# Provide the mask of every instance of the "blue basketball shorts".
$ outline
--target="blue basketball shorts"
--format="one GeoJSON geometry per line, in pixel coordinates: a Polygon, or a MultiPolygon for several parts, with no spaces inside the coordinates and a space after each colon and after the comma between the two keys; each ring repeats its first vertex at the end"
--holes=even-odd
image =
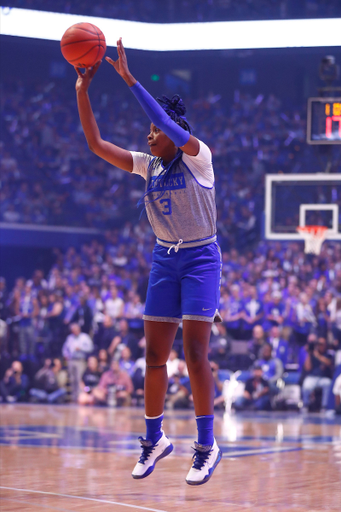
{"type": "Polygon", "coordinates": [[[177,253],[173,248],[168,255],[168,248],[157,244],[155,245],[148,287],[144,318],[145,320],[180,323],[183,319],[212,322],[216,320],[220,321],[218,310],[220,295],[221,271],[222,266],[221,253],[218,243],[214,242],[207,245],[191,248],[180,248],[177,253]]]}

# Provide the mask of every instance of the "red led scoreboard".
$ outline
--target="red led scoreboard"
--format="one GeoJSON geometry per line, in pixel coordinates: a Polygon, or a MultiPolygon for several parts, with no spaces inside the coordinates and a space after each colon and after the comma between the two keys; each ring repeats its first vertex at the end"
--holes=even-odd
{"type": "Polygon", "coordinates": [[[308,98],[307,132],[307,140],[308,144],[341,144],[341,98],[329,98],[317,97],[317,98],[308,98]]]}

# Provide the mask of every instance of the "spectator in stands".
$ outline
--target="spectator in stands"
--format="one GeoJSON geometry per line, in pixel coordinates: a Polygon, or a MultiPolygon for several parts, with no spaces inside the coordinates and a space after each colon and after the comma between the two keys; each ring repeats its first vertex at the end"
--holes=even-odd
{"type": "Polygon", "coordinates": [[[139,342],[140,347],[143,351],[143,356],[137,359],[134,366],[134,372],[132,376],[132,380],[134,387],[134,392],[136,405],[143,405],[144,393],[144,381],[146,369],[146,362],[145,353],[146,341],[144,336],[139,342]]]}
{"type": "MultiPolygon", "coordinates": [[[[332,331],[335,339],[337,343],[335,345],[338,350],[341,350],[341,297],[340,297],[335,300],[335,307],[332,308],[332,313],[330,318],[332,325],[332,331]]],[[[341,360],[336,363],[337,364],[341,364],[341,360]]]]}
{"type": "Polygon", "coordinates": [[[301,373],[301,383],[303,383],[303,381],[306,375],[305,364],[308,352],[313,352],[314,349],[318,339],[316,334],[314,333],[310,333],[307,340],[307,344],[300,348],[298,355],[298,361],[297,359],[299,372],[301,373]]]}
{"type": "Polygon", "coordinates": [[[94,336],[94,340],[96,345],[99,350],[103,349],[107,351],[113,342],[114,339],[117,334],[117,330],[114,325],[114,320],[108,315],[104,316],[103,324],[98,330],[98,331],[94,336]]]}
{"type": "Polygon", "coordinates": [[[127,346],[123,346],[121,351],[120,353],[119,364],[121,369],[128,373],[128,374],[131,378],[135,370],[135,364],[133,359],[132,358],[131,349],[127,346]]]}
{"type": "Polygon", "coordinates": [[[8,353],[8,342],[7,344],[9,331],[5,320],[9,317],[8,304],[8,294],[6,286],[6,282],[5,278],[0,276],[0,354],[6,352],[8,353]]]}
{"type": "Polygon", "coordinates": [[[227,369],[227,361],[230,349],[230,337],[228,336],[226,328],[224,323],[217,323],[212,325],[211,337],[209,347],[209,356],[210,360],[214,360],[219,366],[219,368],[227,369]]]}
{"type": "Polygon", "coordinates": [[[44,366],[35,374],[33,388],[30,389],[29,394],[31,398],[31,401],[52,403],[63,402],[67,393],[66,387],[67,381],[67,372],[62,369],[62,364],[60,358],[55,358],[53,361],[49,358],[45,360],[44,366]]]}
{"type": "Polygon", "coordinates": [[[10,368],[6,371],[3,379],[0,383],[0,396],[3,402],[11,403],[25,400],[29,384],[27,375],[23,373],[23,367],[21,361],[13,361],[10,368]]]}
{"type": "Polygon", "coordinates": [[[109,370],[102,375],[98,386],[93,389],[94,403],[103,404],[108,404],[109,387],[113,386],[117,405],[121,406],[126,405],[130,405],[131,401],[131,397],[134,390],[133,384],[131,379],[125,371],[121,369],[117,360],[113,359],[109,370]]]}
{"type": "Polygon", "coordinates": [[[133,358],[135,360],[141,355],[141,351],[138,345],[138,340],[136,336],[129,330],[129,325],[126,319],[121,319],[118,324],[118,330],[117,334],[113,339],[108,349],[109,356],[113,355],[118,348],[119,352],[123,347],[123,346],[127,346],[130,350],[133,358]]]}
{"type": "Polygon", "coordinates": [[[259,300],[256,286],[250,286],[248,296],[244,301],[243,306],[243,310],[241,315],[242,321],[242,339],[249,340],[252,336],[253,328],[257,325],[261,324],[261,320],[264,314],[262,301],[259,300]]]}
{"type": "Polygon", "coordinates": [[[262,326],[258,325],[256,325],[253,329],[252,338],[249,344],[249,356],[255,360],[259,359],[262,347],[264,344],[266,340],[265,338],[265,334],[262,326]]]}
{"type": "Polygon", "coordinates": [[[124,302],[121,297],[118,296],[118,290],[116,285],[113,281],[110,285],[110,295],[105,302],[105,313],[111,317],[114,321],[123,317],[124,307],[124,302]]]}
{"type": "Polygon", "coordinates": [[[263,327],[266,332],[270,330],[274,326],[281,326],[284,320],[284,316],[285,306],[282,300],[282,293],[278,290],[274,290],[271,295],[271,301],[267,305],[264,316],[264,320],[263,327]]]}
{"type": "Polygon", "coordinates": [[[6,322],[0,317],[0,354],[4,352],[7,352],[7,333],[8,331],[6,322]]]}
{"type": "Polygon", "coordinates": [[[231,294],[227,302],[224,306],[223,319],[226,326],[228,332],[232,338],[236,340],[240,339],[241,335],[241,321],[243,308],[242,301],[240,297],[240,290],[238,285],[233,285],[231,288],[231,294]]]}
{"type": "Polygon", "coordinates": [[[275,394],[279,391],[276,385],[277,381],[283,376],[283,366],[281,360],[272,356],[272,346],[268,343],[264,343],[261,350],[261,355],[260,359],[256,363],[256,365],[261,367],[263,372],[263,377],[269,384],[271,393],[275,394]]]}
{"type": "Polygon", "coordinates": [[[191,388],[189,379],[188,374],[187,366],[184,360],[178,360],[177,370],[169,379],[168,387],[166,397],[166,407],[169,409],[179,409],[188,408],[193,401],[193,397],[191,395],[191,388]]]}
{"type": "Polygon", "coordinates": [[[63,298],[52,291],[49,296],[49,302],[47,314],[48,324],[51,335],[50,350],[51,354],[56,356],[60,356],[61,346],[65,335],[64,332],[65,327],[63,320],[63,311],[64,307],[63,298]]]}
{"type": "Polygon", "coordinates": [[[329,311],[327,309],[326,303],[324,297],[320,297],[317,301],[314,312],[316,320],[316,333],[318,337],[322,337],[327,339],[331,320],[329,311]]]}
{"type": "Polygon", "coordinates": [[[250,245],[255,242],[257,237],[256,224],[256,217],[252,211],[246,206],[241,206],[239,213],[238,218],[236,225],[238,227],[237,238],[237,248],[241,249],[250,245]]]}
{"type": "Polygon", "coordinates": [[[107,351],[105,349],[101,349],[98,354],[98,368],[101,374],[108,370],[109,370],[109,360],[107,351]]]}
{"type": "Polygon", "coordinates": [[[341,371],[340,373],[336,379],[335,380],[333,388],[333,392],[335,399],[335,410],[337,414],[341,415],[341,371]]]}
{"type": "Polygon", "coordinates": [[[270,395],[270,390],[268,382],[263,377],[263,372],[261,366],[255,366],[253,369],[253,376],[246,381],[243,396],[237,398],[233,405],[233,406],[237,411],[246,409],[263,410],[271,410],[270,395]]]}
{"type": "Polygon", "coordinates": [[[8,314],[7,308],[8,294],[6,283],[6,281],[4,277],[0,276],[0,319],[4,320],[7,318],[8,314]]]}
{"type": "MultiPolygon", "coordinates": [[[[258,290],[261,297],[264,300],[265,295],[267,295],[271,298],[273,292],[277,290],[278,290],[278,284],[276,280],[275,282],[275,277],[279,276],[277,270],[267,269],[262,272],[262,276],[263,278],[261,282],[258,287],[258,290]]],[[[268,264],[266,267],[267,268],[268,264]]]]}
{"type": "MultiPolygon", "coordinates": [[[[88,285],[91,289],[92,293],[92,297],[96,300],[100,297],[99,290],[99,288],[101,284],[101,270],[98,264],[92,265],[91,269],[89,273],[89,278],[87,283],[88,285]]],[[[103,311],[103,304],[102,299],[98,304],[98,309],[99,311],[103,311]]]]}
{"type": "Polygon", "coordinates": [[[71,388],[72,401],[77,403],[79,392],[79,384],[82,376],[86,368],[86,358],[93,350],[93,342],[88,334],[82,332],[79,324],[73,323],[70,327],[71,334],[69,334],[62,348],[63,355],[67,361],[68,372],[71,388]]]}
{"type": "MultiPolygon", "coordinates": [[[[91,309],[93,318],[94,326],[96,332],[102,327],[104,318],[104,303],[101,297],[100,292],[99,285],[97,286],[93,286],[90,298],[89,297],[88,303],[91,309]]],[[[89,281],[89,279],[88,284],[90,284],[89,281]]],[[[99,273],[99,268],[98,271],[99,273]]]]}
{"type": "Polygon", "coordinates": [[[23,294],[20,299],[19,308],[20,321],[19,328],[20,355],[24,356],[34,356],[35,352],[35,341],[33,320],[38,314],[38,304],[36,298],[33,297],[31,286],[26,285],[23,294]]]}
{"type": "Polygon", "coordinates": [[[168,378],[171,378],[173,375],[178,373],[178,368],[180,360],[179,357],[178,352],[173,348],[170,352],[168,360],[166,364],[167,366],[167,372],[168,378]]]}
{"type": "Polygon", "coordinates": [[[81,405],[92,405],[94,402],[94,398],[92,392],[95,387],[98,386],[102,374],[99,368],[98,361],[95,356],[89,356],[86,369],[82,376],[80,386],[80,392],[78,398],[78,403],[81,405]]]}
{"type": "Polygon", "coordinates": [[[37,343],[43,343],[44,347],[44,351],[46,354],[49,350],[49,344],[51,339],[51,335],[49,327],[49,324],[47,316],[48,312],[48,296],[43,292],[38,294],[38,314],[35,320],[35,334],[37,343]]]}
{"type": "Polygon", "coordinates": [[[80,296],[79,300],[79,304],[74,313],[71,319],[71,323],[76,323],[80,326],[83,333],[90,334],[90,332],[92,327],[93,313],[90,306],[89,306],[87,297],[85,294],[80,296]]]}
{"type": "Polygon", "coordinates": [[[307,338],[311,330],[316,324],[316,320],[311,306],[308,302],[308,297],[306,293],[300,293],[299,300],[295,308],[295,312],[293,326],[294,333],[296,341],[299,347],[304,346],[307,342],[307,338]]]}
{"type": "Polygon", "coordinates": [[[210,360],[210,364],[214,381],[214,408],[217,409],[224,409],[225,407],[225,399],[222,393],[223,389],[223,383],[219,378],[219,365],[215,362],[210,360]]]}
{"type": "Polygon", "coordinates": [[[272,355],[281,361],[284,369],[288,362],[289,346],[288,342],[280,337],[280,333],[281,335],[281,330],[279,326],[275,325],[270,330],[269,342],[272,348],[272,355]]]}
{"type": "Polygon", "coordinates": [[[144,311],[144,306],[141,302],[141,300],[139,294],[135,293],[134,291],[130,291],[128,295],[128,300],[125,305],[125,307],[124,314],[127,319],[142,319],[144,311]]]}
{"type": "Polygon", "coordinates": [[[44,274],[42,270],[38,269],[34,271],[34,272],[31,280],[27,281],[27,286],[29,286],[30,287],[32,291],[34,296],[37,296],[39,292],[47,289],[47,282],[44,278],[44,274]]]}
{"type": "MultiPolygon", "coordinates": [[[[78,305],[78,298],[76,294],[76,289],[72,285],[66,284],[64,288],[64,294],[63,300],[64,298],[63,319],[63,323],[68,326],[74,313],[78,305]]],[[[66,262],[63,262],[65,266],[66,269],[66,262]]],[[[53,289],[54,284],[51,288],[53,289]]]]}
{"type": "Polygon", "coordinates": [[[14,358],[18,357],[20,353],[19,334],[19,322],[20,318],[19,313],[20,291],[16,285],[9,295],[7,302],[7,307],[8,315],[7,322],[9,332],[8,333],[8,347],[9,353],[13,355],[13,359],[14,358]]]}
{"type": "Polygon", "coordinates": [[[322,388],[322,410],[326,410],[328,399],[328,395],[331,383],[333,362],[333,358],[327,351],[327,343],[325,338],[318,338],[317,342],[312,348],[310,345],[304,364],[305,376],[302,387],[303,411],[307,411],[309,406],[312,392],[318,388],[322,388]]]}

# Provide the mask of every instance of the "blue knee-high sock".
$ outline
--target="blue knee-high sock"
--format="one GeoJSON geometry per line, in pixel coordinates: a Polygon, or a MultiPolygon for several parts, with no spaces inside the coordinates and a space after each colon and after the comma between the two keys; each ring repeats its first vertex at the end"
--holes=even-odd
{"type": "Polygon", "coordinates": [[[203,416],[196,417],[197,426],[198,434],[198,443],[202,445],[208,445],[212,446],[214,441],[213,431],[213,427],[214,415],[205,415],[203,416]]]}
{"type": "Polygon", "coordinates": [[[151,440],[153,444],[157,443],[157,442],[162,436],[162,431],[163,413],[159,416],[155,417],[151,417],[145,416],[146,430],[147,428],[146,435],[146,439],[151,440]]]}

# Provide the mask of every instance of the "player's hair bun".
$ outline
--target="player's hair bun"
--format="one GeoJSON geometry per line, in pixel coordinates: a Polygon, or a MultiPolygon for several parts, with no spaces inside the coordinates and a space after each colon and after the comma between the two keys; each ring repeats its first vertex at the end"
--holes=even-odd
{"type": "Polygon", "coordinates": [[[156,98],[158,102],[166,113],[170,116],[173,121],[174,121],[187,131],[192,132],[191,128],[185,116],[186,110],[185,104],[178,94],[175,94],[171,99],[164,95],[160,98],[156,98]]]}
{"type": "Polygon", "coordinates": [[[163,94],[162,98],[157,98],[157,100],[162,107],[168,115],[175,114],[179,117],[184,116],[186,112],[186,108],[182,100],[179,95],[175,94],[177,95],[173,95],[172,99],[170,99],[164,95],[163,94]]]}

